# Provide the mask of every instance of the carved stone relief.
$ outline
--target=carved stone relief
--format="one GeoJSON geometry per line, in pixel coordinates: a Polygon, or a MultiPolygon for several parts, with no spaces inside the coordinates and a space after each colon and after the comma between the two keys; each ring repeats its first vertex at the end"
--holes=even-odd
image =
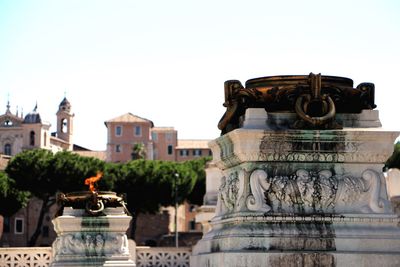
{"type": "Polygon", "coordinates": [[[125,234],[95,233],[89,232],[91,233],[81,233],[77,232],[79,233],[74,233],[58,236],[56,240],[53,244],[53,252],[56,254],[53,256],[64,255],[74,255],[97,256],[103,256],[121,254],[125,255],[129,253],[127,236],[125,234]]]}
{"type": "Polygon", "coordinates": [[[226,175],[221,178],[221,183],[219,189],[218,199],[217,203],[216,212],[217,215],[227,213],[233,212],[239,205],[240,198],[243,194],[244,188],[244,172],[242,169],[240,172],[234,171],[226,175]]]}
{"type": "Polygon", "coordinates": [[[293,174],[286,176],[285,175],[268,177],[267,173],[263,170],[254,170],[250,177],[250,183],[251,195],[248,196],[246,204],[248,209],[252,211],[267,212],[304,213],[384,213],[389,211],[388,202],[381,190],[381,178],[379,174],[371,170],[367,170],[363,172],[361,177],[353,177],[349,175],[333,175],[331,171],[327,170],[315,171],[300,169],[293,174]]]}
{"type": "Polygon", "coordinates": [[[270,161],[297,161],[302,162],[306,161],[321,162],[343,162],[350,156],[354,154],[359,150],[360,142],[354,141],[348,141],[344,142],[339,140],[335,141],[319,140],[301,140],[303,139],[293,140],[293,136],[274,136],[266,135],[261,139],[260,146],[260,155],[262,159],[270,161]]]}

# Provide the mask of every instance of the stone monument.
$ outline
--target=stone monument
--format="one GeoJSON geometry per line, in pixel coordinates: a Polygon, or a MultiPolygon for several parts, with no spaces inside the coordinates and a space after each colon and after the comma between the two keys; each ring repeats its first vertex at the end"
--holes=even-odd
{"type": "Polygon", "coordinates": [[[218,199],[218,189],[220,186],[220,178],[222,175],[222,171],[212,162],[208,162],[205,169],[206,177],[206,191],[203,200],[203,205],[198,208],[196,214],[195,220],[202,225],[203,234],[207,233],[210,229],[210,223],[209,225],[210,220],[214,217],[216,204],[218,199]]]}
{"type": "Polygon", "coordinates": [[[215,216],[211,221],[211,230],[207,232],[194,248],[190,266],[253,266],[400,266],[400,235],[399,220],[388,197],[385,178],[382,172],[383,164],[393,151],[393,142],[400,133],[382,130],[374,99],[374,84],[363,83],[354,88],[352,79],[316,74],[302,76],[277,76],[252,79],[246,82],[246,86],[235,80],[225,82],[225,106],[227,110],[218,125],[222,132],[222,136],[210,142],[215,164],[221,171],[220,183],[215,216]]]}
{"type": "Polygon", "coordinates": [[[52,246],[53,250],[53,261],[50,266],[52,267],[65,266],[88,266],[131,267],[136,266],[132,258],[128,245],[128,239],[126,234],[131,218],[126,208],[123,198],[118,196],[113,192],[97,192],[90,180],[95,178],[99,179],[99,174],[97,177],[93,177],[86,179],[90,185],[90,191],[84,192],[76,192],[68,194],[59,194],[58,201],[62,206],[59,216],[52,220],[57,236],[52,246]]]}

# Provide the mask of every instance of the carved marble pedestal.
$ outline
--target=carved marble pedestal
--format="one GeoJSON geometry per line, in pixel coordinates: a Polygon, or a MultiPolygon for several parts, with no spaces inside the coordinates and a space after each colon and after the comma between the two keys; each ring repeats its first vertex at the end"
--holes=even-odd
{"type": "Polygon", "coordinates": [[[128,240],[126,234],[131,218],[127,216],[122,207],[114,208],[105,208],[104,212],[105,216],[87,216],[84,209],[74,209],[70,207],[65,207],[63,215],[52,220],[58,237],[53,244],[53,258],[52,267],[61,266],[132,266],[136,266],[131,257],[128,246],[128,240]]]}
{"type": "Polygon", "coordinates": [[[211,222],[212,230],[205,234],[194,248],[191,260],[191,266],[367,266],[400,266],[400,235],[399,220],[388,198],[385,179],[382,172],[383,162],[393,153],[393,143],[399,133],[381,130],[377,111],[366,110],[359,114],[338,114],[337,119],[344,127],[339,130],[297,130],[285,128],[295,120],[296,115],[289,113],[272,113],[267,115],[263,109],[247,109],[241,128],[229,132],[210,143],[214,158],[214,162],[222,171],[216,215],[211,222]]]}

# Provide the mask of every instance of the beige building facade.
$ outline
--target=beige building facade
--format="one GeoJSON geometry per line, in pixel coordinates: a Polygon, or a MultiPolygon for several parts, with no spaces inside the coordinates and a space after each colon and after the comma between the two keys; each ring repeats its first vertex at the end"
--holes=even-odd
{"type": "Polygon", "coordinates": [[[211,151],[208,147],[208,140],[178,140],[178,131],[171,127],[154,127],[154,123],[150,120],[134,115],[131,113],[127,113],[104,122],[107,128],[107,143],[106,160],[109,162],[126,162],[132,159],[132,153],[135,144],[143,144],[146,151],[146,158],[152,160],[184,161],[206,156],[211,156],[211,151]]]}
{"type": "MultiPolygon", "coordinates": [[[[155,127],[153,121],[129,113],[127,113],[104,122],[107,129],[107,142],[106,161],[111,162],[126,162],[132,159],[132,154],[135,144],[143,144],[146,154],[146,158],[150,160],[160,160],[181,162],[207,156],[211,156],[211,151],[208,147],[209,140],[183,140],[178,139],[178,131],[171,127],[155,127]]],[[[178,225],[177,228],[180,233],[190,233],[201,232],[201,224],[195,222],[196,210],[197,206],[186,203],[179,206],[177,214],[178,225]]],[[[175,226],[174,224],[175,210],[173,206],[166,208],[170,216],[168,227],[171,234],[174,230],[175,226]]],[[[146,242],[142,243],[138,240],[139,244],[145,245],[146,242]]]]}
{"type": "Polygon", "coordinates": [[[9,103],[8,103],[4,114],[0,116],[0,153],[7,156],[13,156],[27,149],[41,148],[54,151],[69,150],[73,150],[73,119],[74,115],[71,110],[71,105],[65,97],[59,105],[57,115],[57,130],[53,133],[50,132],[50,123],[43,121],[38,111],[37,104],[32,111],[25,116],[11,113],[9,103]]]}
{"type": "MultiPolygon", "coordinates": [[[[7,104],[5,113],[0,116],[0,169],[4,170],[10,158],[25,150],[38,148],[50,150],[54,152],[66,150],[71,151],[74,149],[73,140],[73,123],[74,115],[72,111],[70,102],[65,98],[60,102],[56,115],[57,123],[55,132],[50,132],[50,123],[43,121],[38,111],[37,104],[32,111],[25,116],[21,114],[11,112],[9,103],[7,104]]],[[[3,233],[0,242],[0,246],[26,246],[29,239],[35,230],[42,201],[36,198],[32,198],[26,207],[21,209],[12,216],[3,218],[3,233]]],[[[49,246],[56,237],[51,221],[56,211],[57,206],[53,205],[45,216],[42,228],[42,232],[37,242],[37,246],[49,246]]]]}

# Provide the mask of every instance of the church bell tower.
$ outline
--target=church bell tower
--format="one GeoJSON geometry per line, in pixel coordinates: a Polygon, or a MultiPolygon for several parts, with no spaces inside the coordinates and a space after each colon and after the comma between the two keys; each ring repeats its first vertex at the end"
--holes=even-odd
{"type": "Polygon", "coordinates": [[[64,97],[64,98],[61,103],[60,103],[58,112],[56,113],[57,117],[57,137],[63,140],[69,144],[69,150],[72,150],[73,146],[73,119],[74,115],[71,110],[71,105],[69,101],[68,101],[66,97],[64,97]]]}

